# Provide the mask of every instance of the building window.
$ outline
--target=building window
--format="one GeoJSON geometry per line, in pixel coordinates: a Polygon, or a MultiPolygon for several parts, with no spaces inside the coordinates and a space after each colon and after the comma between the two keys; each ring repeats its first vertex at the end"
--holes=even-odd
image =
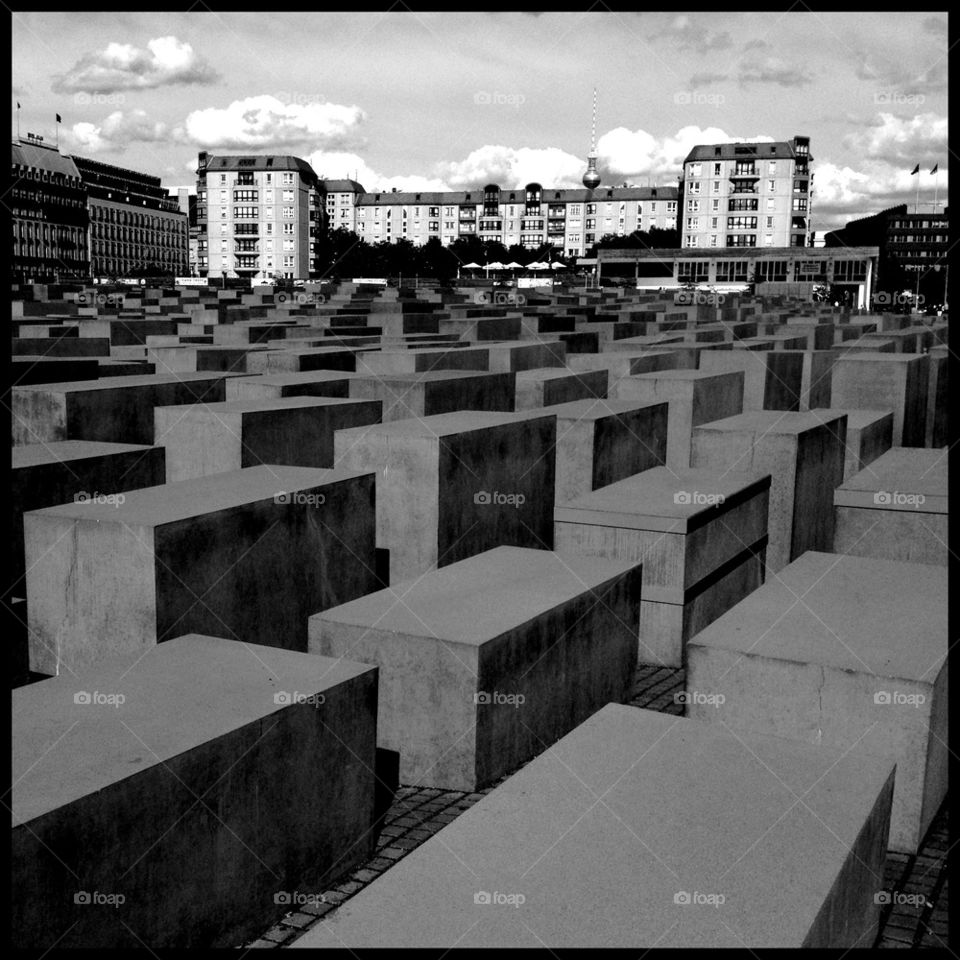
{"type": "Polygon", "coordinates": [[[282,217],[286,219],[293,219],[295,215],[295,208],[291,207],[282,207],[282,217]]]}
{"type": "Polygon", "coordinates": [[[715,161],[714,166],[714,176],[722,176],[722,164],[715,161]]]}
{"type": "Polygon", "coordinates": [[[700,201],[696,199],[689,199],[688,202],[688,212],[692,212],[696,213],[700,211],[700,201]]]}
{"type": "Polygon", "coordinates": [[[688,186],[688,191],[690,194],[697,195],[701,193],[701,181],[691,181],[688,186]]]}
{"type": "Polygon", "coordinates": [[[702,170],[702,164],[699,162],[694,162],[689,165],[689,175],[695,177],[701,176],[702,170]]]}

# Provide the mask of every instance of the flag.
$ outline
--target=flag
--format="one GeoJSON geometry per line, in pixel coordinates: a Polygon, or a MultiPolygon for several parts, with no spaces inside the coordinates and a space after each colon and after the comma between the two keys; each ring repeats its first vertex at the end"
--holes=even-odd
{"type": "Polygon", "coordinates": [[[937,173],[938,168],[938,164],[935,164],[934,168],[930,171],[930,175],[933,175],[937,173]]]}
{"type": "Polygon", "coordinates": [[[56,122],[58,123],[62,123],[61,115],[60,114],[56,114],[56,122]]]}
{"type": "Polygon", "coordinates": [[[915,168],[911,171],[911,176],[919,173],[919,164],[917,164],[915,168]]]}

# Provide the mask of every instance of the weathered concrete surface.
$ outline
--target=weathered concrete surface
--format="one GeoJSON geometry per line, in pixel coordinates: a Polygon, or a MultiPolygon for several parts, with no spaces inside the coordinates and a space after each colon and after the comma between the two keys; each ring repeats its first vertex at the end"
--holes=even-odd
{"type": "Polygon", "coordinates": [[[722,695],[722,704],[691,697],[687,713],[733,730],[788,737],[832,748],[848,749],[855,745],[895,760],[897,769],[890,834],[891,849],[914,853],[947,790],[947,572],[945,568],[809,551],[695,637],[689,647],[687,694],[722,695]]]}
{"type": "Polygon", "coordinates": [[[246,399],[210,404],[155,408],[155,440],[166,448],[166,483],[267,464],[308,467],[332,467],[334,462],[334,435],[337,430],[380,422],[381,406],[380,401],[297,396],[275,399],[246,399]]]}
{"type": "Polygon", "coordinates": [[[15,445],[66,440],[83,440],[152,445],[154,441],[154,407],[225,400],[225,381],[238,374],[182,373],[115,377],[100,381],[76,381],[17,387],[12,390],[13,440],[15,445]]]}
{"type": "Polygon", "coordinates": [[[579,400],[553,406],[550,411],[557,416],[556,469],[556,500],[558,504],[664,463],[666,452],[668,404],[648,404],[622,400],[579,400]]]}
{"type": "Polygon", "coordinates": [[[892,764],[858,749],[845,752],[752,734],[735,736],[717,726],[612,703],[597,713],[296,941],[294,947],[507,947],[635,947],[639,944],[695,948],[833,947],[870,946],[876,936],[880,909],[873,896],[881,889],[893,778],[892,764]]]}
{"type": "Polygon", "coordinates": [[[894,353],[854,353],[837,358],[833,371],[831,405],[838,408],[882,409],[891,408],[894,414],[893,443],[897,446],[923,446],[925,440],[929,379],[929,355],[894,353]]]}
{"type": "Polygon", "coordinates": [[[948,458],[946,450],[920,450],[895,446],[844,482],[834,493],[836,528],[833,550],[838,553],[916,563],[947,565],[949,561],[948,498],[948,458]]]}
{"type": "Polygon", "coordinates": [[[389,551],[390,583],[402,581],[502,544],[552,549],[553,523],[556,417],[549,412],[509,413],[462,411],[341,431],[335,434],[335,464],[346,469],[377,472],[377,547],[389,551]]]}
{"type": "Polygon", "coordinates": [[[842,481],[846,447],[846,414],[819,410],[805,413],[781,412],[751,412],[698,426],[693,433],[691,465],[722,471],[728,469],[772,475],[769,504],[769,539],[766,560],[768,572],[775,573],[808,549],[832,549],[834,533],[833,492],[842,481]]]}
{"type": "Polygon", "coordinates": [[[9,512],[12,524],[12,568],[10,582],[14,595],[23,596],[25,591],[23,521],[24,512],[83,499],[112,495],[139,488],[163,484],[165,472],[165,453],[162,447],[78,441],[59,441],[50,443],[26,445],[12,448],[11,496],[12,500],[9,512]]]}
{"type": "Polygon", "coordinates": [[[360,354],[356,358],[356,372],[367,375],[401,374],[420,373],[433,370],[480,370],[485,371],[491,368],[488,348],[471,348],[385,350],[360,354]]]}
{"type": "Polygon", "coordinates": [[[580,371],[603,369],[608,370],[608,398],[618,398],[617,384],[622,378],[665,369],[676,369],[679,361],[678,355],[662,350],[650,349],[627,352],[613,351],[594,353],[574,354],[567,357],[566,364],[571,370],[580,371]]]}
{"type": "Polygon", "coordinates": [[[560,340],[542,340],[534,343],[519,341],[490,343],[487,348],[489,352],[489,371],[494,372],[515,372],[550,367],[564,367],[567,347],[560,340]]]}
{"type": "Polygon", "coordinates": [[[891,448],[892,444],[893,413],[891,409],[866,410],[846,409],[840,410],[836,408],[822,411],[828,420],[837,414],[847,414],[846,443],[843,480],[845,481],[862,470],[891,448]]]}
{"type": "Polygon", "coordinates": [[[21,947],[232,947],[276,917],[275,894],[316,888],[372,855],[377,688],[376,671],[363,665],[190,634],[85,671],[29,685],[13,692],[13,937],[21,947]],[[125,897],[119,906],[93,902],[94,894],[125,897]],[[119,695],[125,700],[107,705],[92,698],[119,695]],[[74,702],[84,692],[91,702],[74,702]],[[75,902],[85,892],[90,902],[75,902]]]}
{"type": "Polygon", "coordinates": [[[744,375],[742,371],[722,373],[712,373],[684,369],[663,371],[624,378],[618,382],[616,398],[647,403],[669,402],[667,452],[666,465],[676,471],[691,467],[691,440],[694,428],[701,424],[740,414],[743,409],[744,375]]]}
{"type": "Polygon", "coordinates": [[[608,374],[603,370],[574,372],[564,368],[540,368],[519,371],[516,375],[516,394],[515,409],[520,410],[530,410],[585,399],[601,400],[607,397],[608,374]]]}
{"type": "Polygon", "coordinates": [[[949,428],[948,424],[949,410],[948,377],[949,363],[946,348],[941,352],[935,353],[931,351],[929,356],[928,397],[924,443],[926,447],[939,448],[949,444],[949,428]]]}
{"type": "Polygon", "coordinates": [[[643,563],[643,593],[639,638],[639,661],[682,667],[687,639],[763,582],[770,476],[704,469],[673,470],[661,465],[556,506],[554,543],[557,551],[643,563]]]}
{"type": "Polygon", "coordinates": [[[700,372],[705,373],[727,373],[741,370],[744,376],[743,399],[743,410],[799,410],[803,370],[803,356],[795,352],[767,350],[734,350],[718,351],[705,352],[700,359],[700,372]]]}
{"type": "Polygon", "coordinates": [[[319,396],[343,398],[349,398],[349,384],[355,374],[349,372],[317,370],[298,373],[287,373],[265,374],[232,379],[227,381],[225,400],[274,399],[295,396],[319,396]]]}
{"type": "Polygon", "coordinates": [[[383,422],[429,416],[465,410],[483,410],[508,412],[514,409],[515,387],[515,375],[511,373],[493,373],[478,371],[442,370],[430,370],[417,373],[368,375],[356,374],[349,387],[351,398],[367,398],[381,401],[383,405],[383,422]]]}
{"type": "Polygon", "coordinates": [[[400,752],[400,781],[468,791],[485,786],[537,754],[606,703],[627,698],[635,671],[641,573],[637,564],[555,554],[548,551],[502,546],[310,618],[310,651],[378,665],[380,673],[379,745],[400,752]]]}
{"type": "Polygon", "coordinates": [[[144,649],[189,630],[305,652],[308,615],[376,590],[374,543],[374,477],[368,473],[269,465],[127,492],[123,503],[73,503],[25,513],[24,528],[31,670],[54,675],[106,657],[144,649]]]}

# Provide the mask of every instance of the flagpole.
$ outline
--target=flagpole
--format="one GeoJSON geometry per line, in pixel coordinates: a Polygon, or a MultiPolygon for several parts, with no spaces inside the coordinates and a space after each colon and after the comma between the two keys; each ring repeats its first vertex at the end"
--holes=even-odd
{"type": "Polygon", "coordinates": [[[20,114],[21,106],[19,100],[17,103],[16,119],[17,125],[17,136],[18,142],[21,138],[20,125],[20,114]]]}
{"type": "Polygon", "coordinates": [[[935,192],[934,209],[933,211],[936,215],[938,204],[938,182],[939,176],[938,163],[935,170],[935,192]]]}
{"type": "Polygon", "coordinates": [[[918,183],[916,195],[915,206],[915,214],[919,214],[919,201],[920,183],[922,175],[918,169],[917,173],[918,179],[918,183]]]}

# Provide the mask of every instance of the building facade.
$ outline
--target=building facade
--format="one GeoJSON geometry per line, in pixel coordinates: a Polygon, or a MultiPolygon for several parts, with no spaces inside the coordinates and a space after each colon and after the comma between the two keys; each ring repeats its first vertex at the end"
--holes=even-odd
{"type": "Polygon", "coordinates": [[[873,295],[880,249],[876,246],[800,249],[796,247],[700,250],[685,248],[674,250],[600,249],[595,260],[597,278],[625,280],[639,289],[668,290],[696,287],[718,293],[745,290],[754,282],[758,293],[809,297],[817,286],[849,288],[851,304],[861,307],[868,306],[873,295]]]}
{"type": "Polygon", "coordinates": [[[71,158],[63,156],[55,146],[45,144],[41,138],[29,136],[12,143],[12,176],[8,202],[12,217],[13,244],[11,265],[13,282],[42,282],[50,280],[86,280],[90,273],[87,196],[79,170],[71,158]]]}
{"type": "Polygon", "coordinates": [[[91,271],[95,278],[183,275],[188,271],[188,218],[162,186],[159,177],[80,157],[72,157],[86,188],[89,217],[89,251],[91,271]]]}
{"type": "Polygon", "coordinates": [[[518,244],[533,250],[548,242],[568,256],[580,256],[604,236],[625,236],[639,230],[676,228],[678,197],[677,187],[616,187],[592,189],[549,189],[536,182],[517,189],[504,189],[495,183],[471,191],[367,193],[356,181],[325,181],[329,228],[348,228],[370,243],[406,239],[418,246],[435,237],[445,246],[463,237],[476,237],[509,246],[518,244]]]}
{"type": "Polygon", "coordinates": [[[681,245],[686,248],[809,247],[813,175],[810,171],[809,137],[796,136],[790,141],[767,143],[737,143],[695,146],[684,160],[681,188],[683,199],[681,245]]]}
{"type": "Polygon", "coordinates": [[[197,273],[208,278],[229,277],[307,279],[315,269],[317,237],[325,225],[326,217],[322,186],[307,161],[291,156],[212,156],[200,151],[197,175],[197,273]]]}

